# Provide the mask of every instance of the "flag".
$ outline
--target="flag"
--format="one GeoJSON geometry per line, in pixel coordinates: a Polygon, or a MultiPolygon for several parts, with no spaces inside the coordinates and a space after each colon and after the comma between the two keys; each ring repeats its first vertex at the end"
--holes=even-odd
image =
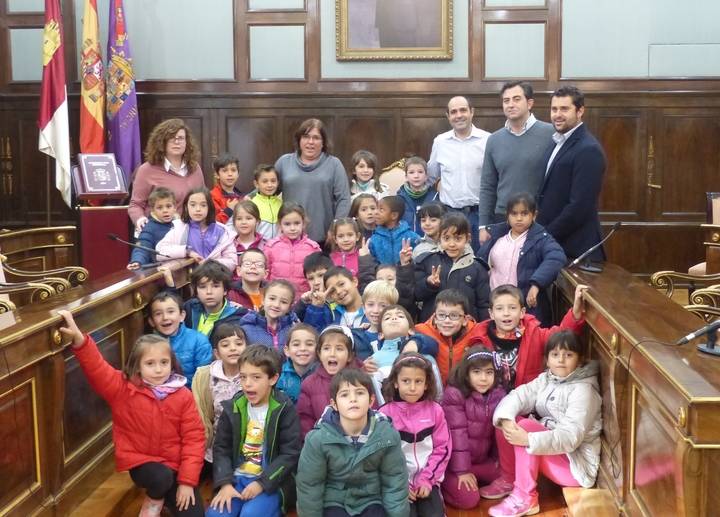
{"type": "Polygon", "coordinates": [[[124,9],[122,0],[110,0],[107,77],[107,89],[106,98],[108,151],[115,153],[116,161],[122,166],[128,180],[133,171],[141,162],[141,151],[136,92],[130,47],[125,25],[124,9]]]}
{"type": "Polygon", "coordinates": [[[97,8],[97,0],[85,0],[81,49],[81,92],[80,115],[80,152],[85,153],[103,153],[105,146],[104,123],[105,89],[104,70],[99,41],[99,34],[97,8]]]}
{"type": "Polygon", "coordinates": [[[71,207],[70,150],[67,96],[65,72],[62,18],[58,0],[45,0],[45,20],[43,36],[43,68],[38,125],[40,130],[38,147],[39,151],[55,158],[55,184],[67,205],[71,207]]]}

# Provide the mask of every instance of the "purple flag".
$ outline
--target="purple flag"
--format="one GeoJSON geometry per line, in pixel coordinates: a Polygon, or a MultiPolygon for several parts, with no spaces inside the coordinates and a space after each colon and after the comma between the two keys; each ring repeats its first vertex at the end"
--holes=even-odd
{"type": "Polygon", "coordinates": [[[111,0],[110,4],[106,98],[107,124],[107,150],[114,153],[117,161],[122,167],[128,181],[136,167],[141,164],[141,148],[137,102],[131,52],[125,25],[123,0],[111,0]]]}

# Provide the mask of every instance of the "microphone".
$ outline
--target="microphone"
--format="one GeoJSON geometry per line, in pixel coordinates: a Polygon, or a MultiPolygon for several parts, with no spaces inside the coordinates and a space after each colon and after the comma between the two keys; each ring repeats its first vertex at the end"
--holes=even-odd
{"type": "Polygon", "coordinates": [[[692,332],[680,339],[675,343],[678,346],[686,344],[691,341],[701,336],[712,333],[720,329],[720,319],[692,332]]]}
{"type": "Polygon", "coordinates": [[[110,233],[106,235],[110,240],[118,241],[129,246],[151,252],[157,255],[169,258],[174,258],[167,255],[159,252],[152,248],[147,247],[142,245],[129,242],[122,239],[114,233],[110,233]]]}
{"type": "MultiPolygon", "coordinates": [[[[588,250],[572,261],[570,263],[567,267],[568,269],[574,267],[580,263],[592,253],[600,247],[621,227],[622,223],[621,221],[617,221],[613,226],[608,234],[599,242],[590,248],[588,250]]],[[[592,272],[599,272],[603,270],[601,269],[590,266],[585,270],[592,272]]]]}

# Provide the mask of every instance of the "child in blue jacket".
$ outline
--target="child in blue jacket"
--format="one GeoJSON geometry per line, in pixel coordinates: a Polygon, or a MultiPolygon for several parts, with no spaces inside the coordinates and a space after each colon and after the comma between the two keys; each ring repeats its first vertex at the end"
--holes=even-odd
{"type": "Polygon", "coordinates": [[[400,260],[400,253],[405,246],[414,247],[421,238],[410,229],[405,221],[401,220],[405,211],[405,203],[400,196],[387,196],[378,201],[377,225],[370,239],[369,250],[379,264],[398,264],[400,260]]]}

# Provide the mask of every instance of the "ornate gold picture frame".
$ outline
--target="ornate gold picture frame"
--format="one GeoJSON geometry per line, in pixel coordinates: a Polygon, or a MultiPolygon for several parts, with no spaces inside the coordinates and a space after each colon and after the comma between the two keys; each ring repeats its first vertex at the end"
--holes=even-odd
{"type": "Polygon", "coordinates": [[[452,0],[336,0],[336,59],[340,61],[450,60],[453,56],[452,25],[452,0]]]}

